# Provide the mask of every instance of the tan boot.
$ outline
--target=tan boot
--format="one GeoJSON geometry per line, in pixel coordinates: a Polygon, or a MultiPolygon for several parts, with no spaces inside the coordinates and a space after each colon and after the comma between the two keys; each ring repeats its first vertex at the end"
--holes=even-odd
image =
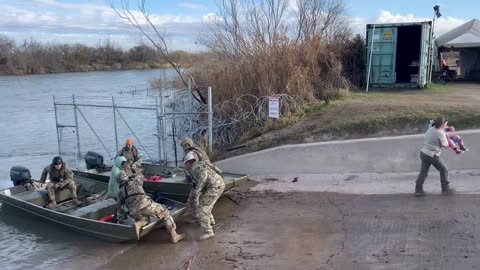
{"type": "Polygon", "coordinates": [[[77,206],[81,206],[82,204],[82,203],[79,199],[75,197],[75,198],[72,199],[72,202],[77,206]]]}
{"type": "Polygon", "coordinates": [[[198,239],[201,241],[209,239],[213,237],[214,237],[215,234],[214,234],[213,230],[208,231],[204,232],[202,236],[198,239]]]}
{"type": "Polygon", "coordinates": [[[173,228],[170,232],[171,237],[171,241],[172,243],[176,243],[184,239],[185,238],[185,234],[178,234],[173,228]]]}
{"type": "Polygon", "coordinates": [[[140,221],[136,222],[135,223],[133,226],[135,229],[135,231],[137,236],[137,240],[141,239],[140,238],[140,233],[141,229],[144,225],[144,222],[140,221]]]}
{"type": "Polygon", "coordinates": [[[51,209],[53,209],[57,207],[57,205],[56,201],[50,201],[50,202],[46,207],[46,208],[51,209]]]}
{"type": "Polygon", "coordinates": [[[211,226],[212,226],[216,225],[216,223],[213,217],[214,216],[210,217],[211,226]]]}

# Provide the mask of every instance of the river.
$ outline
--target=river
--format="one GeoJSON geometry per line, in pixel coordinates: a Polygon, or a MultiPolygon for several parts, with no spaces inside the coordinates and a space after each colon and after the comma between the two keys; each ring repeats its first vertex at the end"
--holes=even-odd
{"type": "MultiPolygon", "coordinates": [[[[165,75],[163,70],[151,70],[147,71],[130,71],[102,72],[15,76],[0,76],[0,182],[0,189],[11,186],[9,171],[12,166],[21,165],[30,169],[34,178],[39,179],[42,168],[51,162],[52,157],[58,154],[57,137],[53,104],[53,95],[59,100],[70,98],[74,95],[82,96],[86,103],[103,99],[111,101],[111,96],[115,96],[119,100],[136,99],[125,93],[132,90],[149,88],[149,80],[165,75]]],[[[112,257],[130,248],[134,244],[111,244],[80,235],[22,213],[16,213],[6,207],[0,207],[0,269],[92,269],[104,264],[112,257]]],[[[95,110],[84,109],[85,113],[96,114],[95,110]]],[[[97,122],[103,117],[102,113],[96,117],[97,122]]],[[[153,141],[155,136],[148,134],[148,138],[153,141]]],[[[173,71],[167,70],[167,76],[171,75],[173,71]]],[[[73,141],[64,145],[75,145],[73,141]]],[[[112,146],[112,138],[107,142],[112,146]]],[[[144,100],[153,98],[142,97],[144,100]]],[[[111,122],[109,117],[105,122],[111,122]]],[[[95,119],[91,120],[95,125],[95,119]]]]}

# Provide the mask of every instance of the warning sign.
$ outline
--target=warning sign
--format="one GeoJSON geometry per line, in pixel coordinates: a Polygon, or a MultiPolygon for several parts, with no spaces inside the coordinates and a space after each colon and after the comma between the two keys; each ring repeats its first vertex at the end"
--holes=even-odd
{"type": "Polygon", "coordinates": [[[269,117],[272,118],[279,118],[280,116],[280,109],[279,111],[280,104],[279,97],[271,97],[271,96],[267,99],[269,99],[269,117]]]}
{"type": "Polygon", "coordinates": [[[383,35],[383,39],[386,40],[391,40],[392,38],[392,33],[390,32],[384,32],[383,35]]]}

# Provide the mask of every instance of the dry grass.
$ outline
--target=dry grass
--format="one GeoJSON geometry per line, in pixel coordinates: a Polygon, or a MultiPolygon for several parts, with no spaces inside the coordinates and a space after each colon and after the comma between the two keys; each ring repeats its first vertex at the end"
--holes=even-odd
{"type": "MultiPolygon", "coordinates": [[[[213,55],[205,61],[199,63],[191,72],[196,81],[196,85],[205,90],[209,85],[213,86],[213,92],[214,104],[222,109],[215,112],[216,119],[221,122],[235,123],[234,127],[228,129],[242,132],[235,132],[234,136],[227,136],[229,140],[221,140],[220,147],[230,144],[247,140],[273,130],[280,129],[292,124],[305,116],[304,110],[309,110],[307,105],[303,110],[304,104],[327,103],[331,101],[346,98],[349,92],[350,84],[343,74],[342,63],[343,54],[340,49],[341,45],[336,42],[319,39],[313,39],[301,45],[287,42],[262,51],[257,51],[251,55],[229,55],[222,57],[218,55],[213,55]],[[256,101],[242,100],[246,102],[238,102],[239,97],[266,97],[268,96],[287,96],[291,98],[288,107],[282,100],[281,113],[284,119],[271,122],[267,117],[254,117],[262,109],[256,101]],[[242,115],[241,121],[232,121],[232,118],[239,119],[238,114],[242,115]],[[238,113],[248,110],[246,114],[238,113]],[[248,115],[252,117],[242,117],[248,115]]],[[[229,130],[223,130],[222,134],[229,130]]]]}
{"type": "MultiPolygon", "coordinates": [[[[215,132],[220,135],[216,137],[217,148],[221,148],[229,145],[248,140],[270,131],[283,128],[296,122],[305,116],[304,104],[327,103],[331,101],[346,98],[349,92],[350,84],[344,73],[342,62],[344,57],[350,57],[341,49],[346,46],[350,46],[353,40],[327,40],[320,38],[313,38],[301,43],[297,43],[287,40],[261,50],[256,50],[250,53],[228,54],[212,54],[203,61],[197,63],[189,72],[195,80],[195,85],[200,89],[206,90],[208,86],[213,86],[213,96],[215,107],[215,117],[218,123],[222,123],[222,129],[215,132]],[[263,113],[269,103],[258,103],[258,99],[264,99],[269,96],[288,97],[288,104],[282,99],[281,113],[283,120],[272,121],[268,119],[268,114],[263,113]]],[[[307,105],[305,110],[309,110],[307,105]]]]}
{"type": "Polygon", "coordinates": [[[221,56],[211,54],[211,58],[194,66],[191,72],[198,86],[202,88],[213,86],[215,103],[233,99],[247,94],[257,96],[266,96],[284,94],[297,97],[300,102],[312,102],[316,100],[328,100],[335,99],[340,96],[339,90],[348,91],[350,85],[347,79],[343,76],[342,61],[343,56],[339,48],[341,44],[317,39],[301,45],[287,43],[250,55],[221,56]]]}

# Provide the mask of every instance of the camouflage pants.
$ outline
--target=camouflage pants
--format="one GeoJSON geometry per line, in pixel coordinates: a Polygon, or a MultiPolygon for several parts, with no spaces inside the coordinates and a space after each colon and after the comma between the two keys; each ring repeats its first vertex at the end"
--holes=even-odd
{"type": "MultiPolygon", "coordinates": [[[[143,226],[147,225],[150,221],[150,217],[156,218],[165,222],[165,226],[167,231],[171,231],[172,229],[176,229],[176,225],[168,210],[162,205],[158,203],[152,201],[152,203],[146,207],[143,208],[137,211],[132,211],[131,214],[133,218],[134,218],[136,222],[141,222],[143,226]]],[[[128,215],[128,210],[127,212],[125,205],[117,210],[117,219],[121,224],[125,220],[128,215]]]]}
{"type": "Polygon", "coordinates": [[[50,201],[55,201],[55,191],[57,191],[65,189],[70,189],[73,198],[77,198],[76,187],[75,182],[72,180],[66,180],[59,182],[55,182],[51,181],[48,183],[46,188],[48,192],[48,196],[50,201]],[[54,185],[59,183],[60,187],[56,188],[55,189],[54,185]]]}
{"type": "Polygon", "coordinates": [[[212,212],[214,205],[223,193],[225,187],[223,184],[221,185],[208,188],[205,192],[200,195],[198,208],[196,209],[197,217],[199,220],[201,226],[205,232],[209,232],[213,231],[212,224],[211,222],[213,218],[212,212]]]}
{"type": "MultiPolygon", "coordinates": [[[[186,210],[186,215],[190,215],[191,216],[195,219],[198,219],[197,213],[197,209],[196,209],[194,204],[191,198],[193,198],[193,191],[191,191],[189,195],[189,198],[186,204],[187,209],[186,210]]],[[[210,220],[212,224],[215,223],[213,215],[210,212],[210,220]]]]}

